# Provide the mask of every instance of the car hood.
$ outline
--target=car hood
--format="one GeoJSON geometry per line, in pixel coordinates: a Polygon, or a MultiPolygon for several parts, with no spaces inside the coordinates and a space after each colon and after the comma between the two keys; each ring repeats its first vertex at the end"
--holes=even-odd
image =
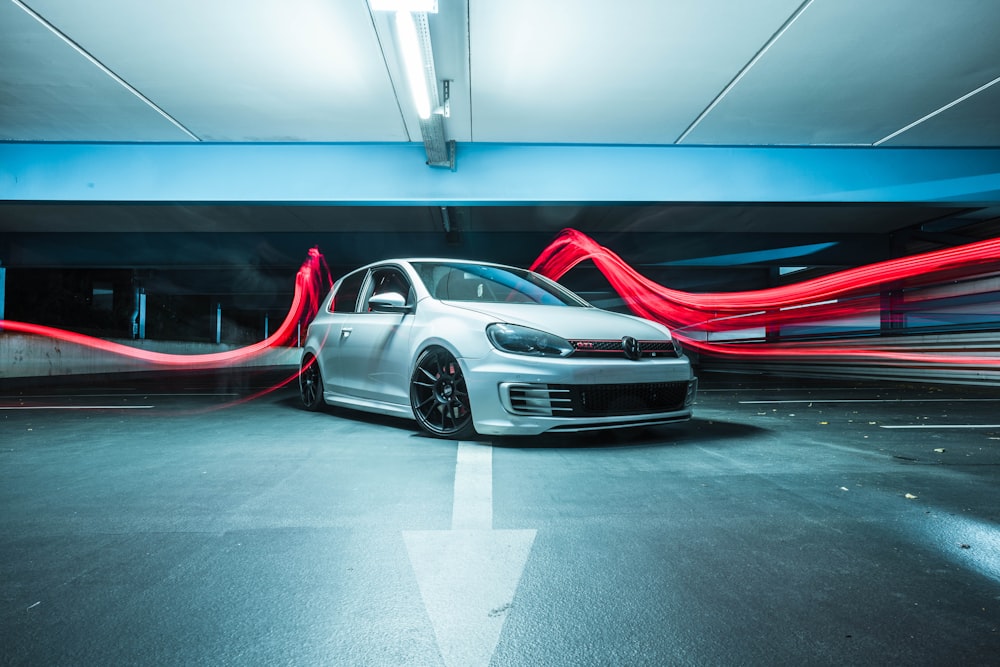
{"type": "Polygon", "coordinates": [[[495,321],[520,325],[544,331],[571,340],[617,340],[625,336],[631,336],[641,340],[662,340],[666,337],[661,326],[637,317],[590,307],[549,306],[534,304],[522,304],[447,302],[450,306],[477,313],[495,321]]]}

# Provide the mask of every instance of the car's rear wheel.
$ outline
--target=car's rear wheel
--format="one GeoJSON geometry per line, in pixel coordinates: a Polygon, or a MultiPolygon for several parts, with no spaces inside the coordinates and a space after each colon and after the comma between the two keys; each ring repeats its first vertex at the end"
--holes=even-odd
{"type": "Polygon", "coordinates": [[[410,390],[411,405],[417,421],[426,432],[436,437],[458,439],[469,437],[475,433],[466,380],[455,357],[442,347],[431,347],[420,354],[411,377],[410,390]]]}
{"type": "Polygon", "coordinates": [[[315,357],[308,354],[303,360],[300,368],[299,379],[300,394],[303,406],[308,410],[315,411],[321,410],[325,404],[323,397],[323,382],[319,365],[315,357]]]}

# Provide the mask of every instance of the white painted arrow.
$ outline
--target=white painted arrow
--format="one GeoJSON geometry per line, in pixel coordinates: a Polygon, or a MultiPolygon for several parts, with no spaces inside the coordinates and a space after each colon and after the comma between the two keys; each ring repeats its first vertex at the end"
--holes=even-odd
{"type": "Polygon", "coordinates": [[[537,530],[492,530],[492,447],[475,443],[459,442],[457,456],[452,526],[449,531],[404,531],[403,536],[424,604],[433,627],[444,664],[448,667],[473,667],[489,664],[497,645],[508,610],[512,607],[515,593],[536,535],[537,530]]]}

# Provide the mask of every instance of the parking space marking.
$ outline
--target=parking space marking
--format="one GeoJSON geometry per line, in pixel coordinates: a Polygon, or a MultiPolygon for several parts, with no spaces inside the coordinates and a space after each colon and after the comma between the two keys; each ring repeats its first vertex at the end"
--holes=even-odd
{"type": "Polygon", "coordinates": [[[801,404],[824,403],[919,403],[942,402],[948,403],[965,402],[1000,402],[1000,398],[910,398],[905,399],[799,399],[777,400],[743,400],[738,402],[742,404],[801,404]]]}
{"type": "Polygon", "coordinates": [[[34,395],[24,394],[12,394],[0,395],[0,400],[45,399],[59,398],[64,399],[97,398],[128,398],[139,397],[146,398],[153,397],[157,398],[168,397],[195,397],[218,396],[239,396],[235,392],[171,393],[133,392],[131,393],[108,393],[60,394],[38,394],[34,395]]]}
{"type": "Polygon", "coordinates": [[[451,530],[403,531],[403,537],[425,609],[434,631],[444,667],[487,667],[491,662],[507,616],[513,608],[515,595],[537,532],[533,529],[492,529],[493,446],[472,442],[459,442],[455,470],[454,500],[451,530]]]}
{"type": "Polygon", "coordinates": [[[492,447],[470,442],[459,442],[458,447],[455,478],[452,526],[452,530],[469,529],[492,530],[492,447]]]}
{"type": "MultiPolygon", "coordinates": [[[[703,388],[699,387],[698,393],[728,393],[751,392],[775,393],[792,392],[797,390],[794,388],[770,387],[719,388],[703,388]]],[[[810,391],[825,392],[835,392],[858,391],[859,389],[855,387],[816,387],[810,389],[810,391]]]]}
{"type": "Polygon", "coordinates": [[[132,409],[150,409],[156,407],[152,405],[81,405],[77,406],[71,405],[52,405],[50,406],[0,406],[0,410],[109,410],[132,409]]]}
{"type": "Polygon", "coordinates": [[[912,425],[878,425],[884,429],[1000,429],[1000,424],[914,424],[912,425]]]}

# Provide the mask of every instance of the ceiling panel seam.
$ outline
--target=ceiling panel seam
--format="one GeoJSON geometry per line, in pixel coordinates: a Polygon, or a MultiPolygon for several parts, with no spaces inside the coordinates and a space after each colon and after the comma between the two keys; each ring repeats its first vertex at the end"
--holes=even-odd
{"type": "Polygon", "coordinates": [[[878,146],[898,136],[957,105],[1000,82],[1000,75],[991,81],[960,97],[934,111],[931,112],[917,120],[901,128],[872,144],[874,146],[878,146]]]}
{"type": "Polygon", "coordinates": [[[763,56],[806,10],[812,4],[813,0],[805,0],[735,76],[674,142],[676,144],[682,143],[690,134],[743,78],[763,56]]]}
{"type": "Polygon", "coordinates": [[[195,141],[201,141],[200,138],[171,115],[109,68],[88,51],[21,0],[12,0],[13,3],[86,59],[173,125],[195,141]]]}

